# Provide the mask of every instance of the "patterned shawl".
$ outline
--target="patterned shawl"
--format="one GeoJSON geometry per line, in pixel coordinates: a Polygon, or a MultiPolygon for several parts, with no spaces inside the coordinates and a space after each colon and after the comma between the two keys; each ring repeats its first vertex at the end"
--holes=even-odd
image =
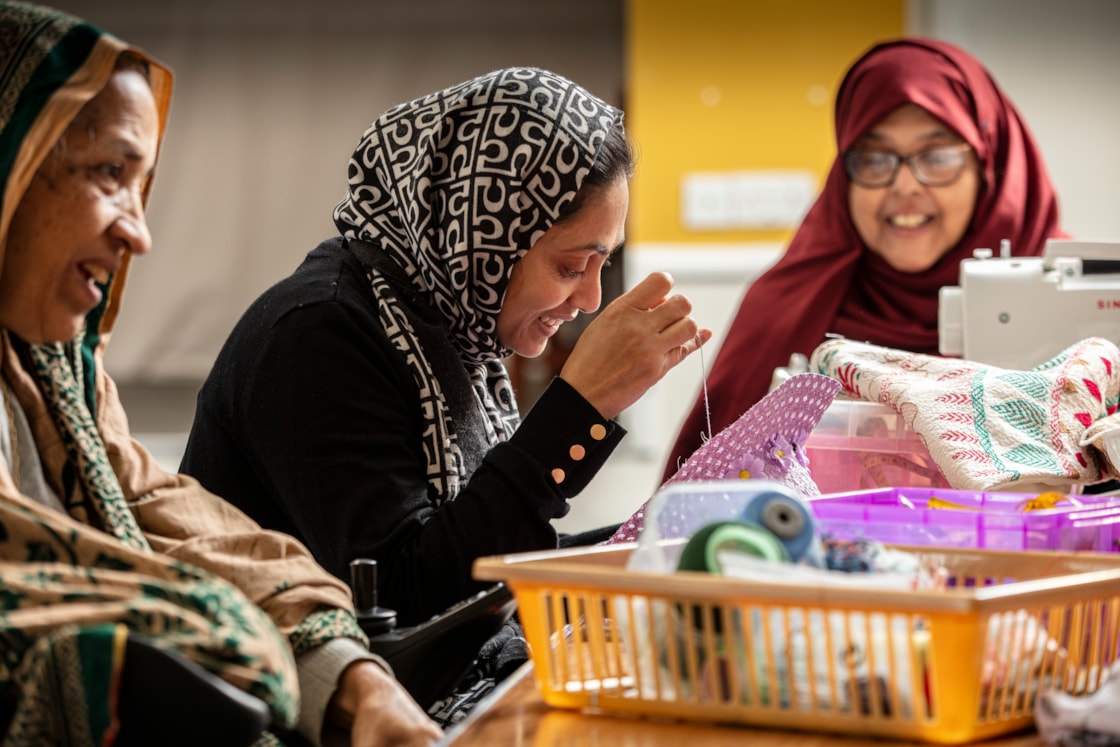
{"type": "MultiPolygon", "coordinates": [[[[14,398],[27,418],[46,482],[62,500],[68,515],[47,507],[19,492],[17,470],[0,469],[0,714],[8,725],[4,744],[110,743],[115,715],[114,690],[127,634],[140,633],[191,658],[270,704],[276,724],[292,725],[299,706],[292,655],[339,636],[364,639],[350,612],[350,591],[316,564],[306,549],[287,536],[268,532],[187,477],[165,473],[147,451],[131,439],[115,386],[102,367],[104,349],[119,309],[127,268],[126,262],[110,280],[101,304],[88,313],[85,332],[71,342],[29,346],[0,328],[0,366],[6,405],[14,398]],[[87,656],[91,639],[104,653],[87,656]]],[[[162,133],[170,101],[172,75],[163,66],[86,22],[41,6],[0,1],[0,261],[6,248],[11,219],[35,172],[80,109],[106,85],[123,50],[147,60],[162,133]]]]}
{"type": "MultiPolygon", "coordinates": [[[[1058,224],[1058,204],[1041,155],[1022,117],[985,68],[966,51],[945,42],[923,39],[900,39],[874,46],[852,64],[838,90],[835,113],[837,154],[820,195],[798,229],[781,260],[749,287],[708,377],[712,433],[718,433],[767,392],[775,367],[787,365],[791,353],[810,354],[829,332],[889,347],[924,353],[938,352],[937,312],[939,287],[958,284],[960,262],[980,246],[998,250],[1001,239],[1009,239],[1015,256],[1040,255],[1047,238],[1065,236],[1058,224]],[[947,125],[973,147],[979,162],[982,185],[971,223],[960,242],[929,270],[917,273],[899,272],[864,247],[848,212],[849,183],[841,157],[867,130],[907,102],[917,104],[947,125]]],[[[680,432],[666,467],[666,477],[699,446],[705,420],[704,403],[698,399],[680,432]]]]}
{"type": "MultiPolygon", "coordinates": [[[[348,165],[348,194],[334,209],[334,220],[344,238],[362,240],[397,264],[419,300],[441,316],[469,377],[483,420],[483,430],[490,444],[507,439],[519,422],[514,394],[501,358],[509,354],[497,337],[497,321],[512,268],[554,222],[579,189],[608,131],[621,125],[622,114],[577,85],[551,72],[530,68],[511,68],[494,72],[395,107],[382,114],[364,133],[348,165]]],[[[371,267],[370,278],[383,327],[409,361],[421,395],[427,436],[428,478],[440,501],[452,499],[474,468],[464,454],[441,382],[403,307],[401,293],[384,271],[371,267]]]]}

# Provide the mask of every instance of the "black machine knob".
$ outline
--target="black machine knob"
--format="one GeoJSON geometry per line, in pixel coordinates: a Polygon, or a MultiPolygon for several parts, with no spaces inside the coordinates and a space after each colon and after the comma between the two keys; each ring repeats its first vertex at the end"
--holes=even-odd
{"type": "Polygon", "coordinates": [[[377,560],[360,558],[350,561],[350,582],[358,621],[364,631],[370,636],[379,635],[393,630],[396,625],[396,610],[378,606],[377,579],[377,560]]]}

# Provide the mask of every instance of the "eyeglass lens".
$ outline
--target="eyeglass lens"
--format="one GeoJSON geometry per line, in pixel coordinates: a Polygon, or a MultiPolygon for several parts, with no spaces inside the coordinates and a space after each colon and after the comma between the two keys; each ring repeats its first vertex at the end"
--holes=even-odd
{"type": "Polygon", "coordinates": [[[875,150],[853,150],[846,153],[845,164],[850,178],[857,184],[867,187],[886,187],[893,183],[903,161],[907,164],[918,181],[928,186],[945,186],[955,181],[960,175],[967,161],[968,146],[954,145],[928,149],[905,157],[891,151],[875,150]]]}

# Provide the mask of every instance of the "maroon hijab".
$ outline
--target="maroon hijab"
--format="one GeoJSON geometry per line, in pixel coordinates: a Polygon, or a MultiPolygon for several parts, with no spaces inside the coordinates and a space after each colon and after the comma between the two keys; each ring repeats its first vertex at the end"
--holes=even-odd
{"type": "MultiPolygon", "coordinates": [[[[786,365],[794,352],[809,354],[830,333],[894,348],[936,355],[938,344],[937,317],[939,288],[959,281],[959,263],[980,246],[998,250],[1001,239],[1010,239],[1013,255],[1040,255],[1047,238],[1065,236],[1058,226],[1058,204],[1039,151],[1020,116],[983,66],[966,52],[946,42],[910,38],[877,44],[851,66],[837,94],[835,117],[837,153],[821,194],[802,222],[781,260],[749,287],[707,379],[712,434],[722,431],[767,392],[775,367],[786,365]],[[930,269],[920,273],[899,272],[864,247],[847,210],[849,182],[840,156],[863,134],[896,109],[909,102],[919,105],[957,132],[973,148],[979,161],[982,185],[973,218],[960,243],[930,269]]],[[[707,424],[702,395],[684,422],[666,466],[665,479],[700,446],[707,424]]]]}

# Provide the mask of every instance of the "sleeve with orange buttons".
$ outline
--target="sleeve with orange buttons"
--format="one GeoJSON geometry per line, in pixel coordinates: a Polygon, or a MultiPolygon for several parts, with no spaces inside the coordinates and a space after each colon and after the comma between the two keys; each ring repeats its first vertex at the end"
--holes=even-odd
{"type": "Polygon", "coordinates": [[[615,421],[604,419],[580,394],[561,378],[555,378],[526,416],[511,441],[530,454],[543,466],[564,496],[570,498],[582,491],[603,465],[625,434],[625,429],[615,421]]]}

